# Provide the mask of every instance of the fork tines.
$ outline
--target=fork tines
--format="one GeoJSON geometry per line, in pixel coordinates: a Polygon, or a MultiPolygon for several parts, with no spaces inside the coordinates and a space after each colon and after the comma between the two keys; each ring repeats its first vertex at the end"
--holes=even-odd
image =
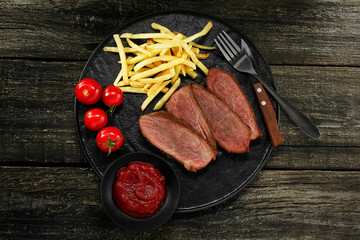
{"type": "Polygon", "coordinates": [[[218,35],[220,36],[217,36],[217,39],[214,39],[216,44],[224,56],[228,61],[230,61],[235,58],[234,57],[242,52],[241,48],[237,45],[225,31],[223,31],[223,32],[218,35]]]}

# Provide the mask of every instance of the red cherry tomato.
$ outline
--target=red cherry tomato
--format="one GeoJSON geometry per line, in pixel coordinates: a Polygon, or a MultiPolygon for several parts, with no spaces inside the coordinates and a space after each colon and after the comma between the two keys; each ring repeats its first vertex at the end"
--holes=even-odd
{"type": "Polygon", "coordinates": [[[89,130],[96,131],[101,129],[105,127],[108,121],[108,117],[106,113],[102,109],[96,108],[95,108],[87,111],[84,117],[84,121],[85,125],[89,130]]]}
{"type": "Polygon", "coordinates": [[[100,85],[96,80],[89,78],[85,78],[80,81],[77,84],[75,88],[75,95],[78,100],[82,103],[89,105],[96,104],[94,103],[98,102],[101,97],[102,89],[100,85]]]}
{"type": "Polygon", "coordinates": [[[104,104],[110,107],[110,113],[114,112],[116,107],[120,105],[123,101],[123,94],[122,90],[118,87],[112,85],[105,88],[102,94],[102,100],[104,104]]]}
{"type": "Polygon", "coordinates": [[[116,127],[108,126],[110,127],[106,127],[99,131],[96,137],[96,141],[97,145],[101,151],[108,152],[108,156],[111,152],[113,152],[117,151],[123,144],[123,140],[124,141],[122,132],[117,128],[116,127]]]}

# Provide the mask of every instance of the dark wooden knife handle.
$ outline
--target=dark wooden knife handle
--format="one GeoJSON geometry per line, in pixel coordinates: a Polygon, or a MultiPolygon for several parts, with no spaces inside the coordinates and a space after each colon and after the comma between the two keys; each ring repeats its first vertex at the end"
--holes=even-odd
{"type": "Polygon", "coordinates": [[[261,83],[257,83],[253,85],[253,86],[259,105],[265,124],[271,140],[272,146],[276,147],[277,145],[281,144],[284,140],[279,130],[275,113],[271,103],[267,94],[261,83]]]}

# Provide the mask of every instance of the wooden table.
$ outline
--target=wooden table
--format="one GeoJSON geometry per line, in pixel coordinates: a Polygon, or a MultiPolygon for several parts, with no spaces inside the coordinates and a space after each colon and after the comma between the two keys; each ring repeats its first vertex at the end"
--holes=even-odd
{"type": "Polygon", "coordinates": [[[227,1],[172,1],[87,0],[71,1],[2,0],[0,4],[0,120],[1,124],[0,165],[0,239],[243,239],[360,239],[360,11],[360,1],[269,1],[265,0],[227,1]],[[176,8],[207,12],[228,21],[247,35],[263,54],[270,65],[280,93],[316,123],[322,134],[321,141],[307,138],[282,110],[280,120],[280,130],[286,141],[274,150],[264,169],[243,191],[225,203],[203,211],[187,214],[176,214],[163,226],[153,231],[143,232],[127,231],[115,226],[103,210],[99,196],[99,179],[89,165],[80,148],[75,130],[74,117],[74,87],[89,56],[102,39],[128,20],[151,12],[176,8]]]}

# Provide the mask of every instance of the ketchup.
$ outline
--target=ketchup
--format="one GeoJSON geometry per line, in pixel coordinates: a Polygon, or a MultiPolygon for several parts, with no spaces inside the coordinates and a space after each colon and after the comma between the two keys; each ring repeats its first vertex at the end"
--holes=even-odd
{"type": "Polygon", "coordinates": [[[165,178],[152,164],[139,162],[128,163],[127,167],[120,169],[117,173],[116,179],[113,186],[113,197],[116,204],[122,212],[134,218],[148,218],[155,214],[161,207],[166,197],[166,193],[165,178]]]}

